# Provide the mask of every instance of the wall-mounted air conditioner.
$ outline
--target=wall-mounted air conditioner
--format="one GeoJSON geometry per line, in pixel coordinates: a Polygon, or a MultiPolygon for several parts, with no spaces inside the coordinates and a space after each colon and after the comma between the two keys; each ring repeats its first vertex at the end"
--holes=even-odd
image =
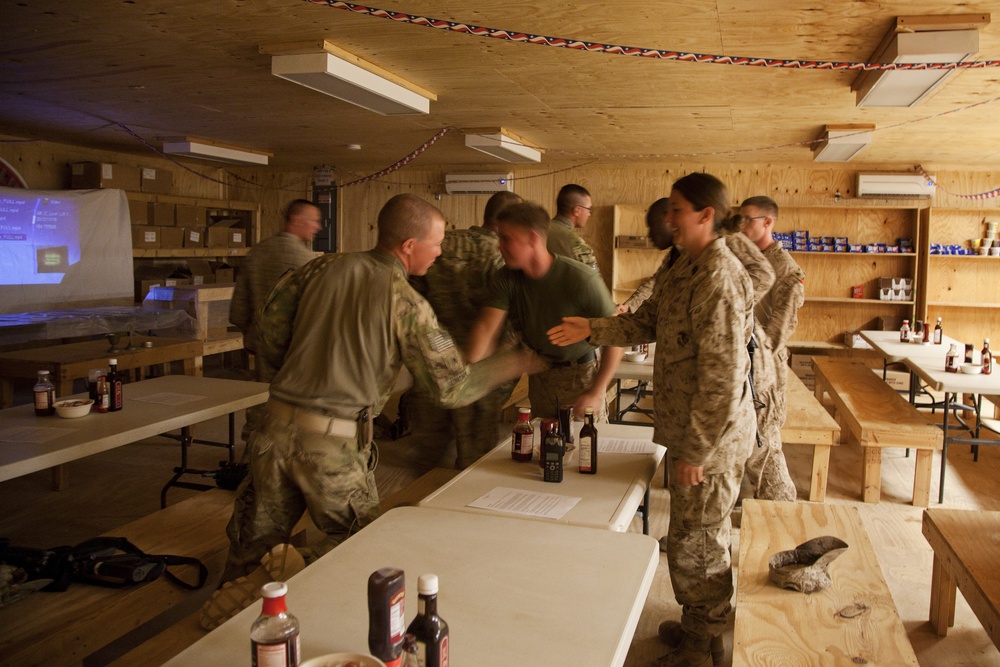
{"type": "Polygon", "coordinates": [[[445,189],[447,194],[491,194],[502,191],[513,192],[512,181],[513,173],[500,174],[474,173],[468,174],[450,174],[446,175],[445,189]]]}
{"type": "Polygon", "coordinates": [[[918,174],[862,173],[857,173],[857,181],[856,194],[860,197],[928,198],[932,197],[935,192],[935,186],[928,178],[918,174]]]}

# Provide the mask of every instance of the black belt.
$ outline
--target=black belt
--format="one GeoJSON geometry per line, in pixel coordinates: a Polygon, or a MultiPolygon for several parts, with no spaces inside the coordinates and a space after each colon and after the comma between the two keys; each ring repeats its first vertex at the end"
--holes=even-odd
{"type": "Polygon", "coordinates": [[[597,359],[595,350],[591,350],[579,358],[572,361],[554,361],[550,364],[552,368],[565,367],[586,364],[597,359]]]}

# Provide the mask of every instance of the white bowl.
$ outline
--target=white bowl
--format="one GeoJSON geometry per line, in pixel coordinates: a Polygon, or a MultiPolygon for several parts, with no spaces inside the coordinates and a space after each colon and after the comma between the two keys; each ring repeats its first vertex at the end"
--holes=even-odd
{"type": "Polygon", "coordinates": [[[83,417],[89,414],[94,401],[89,399],[67,399],[58,401],[53,404],[57,413],[60,417],[69,419],[83,417]]]}
{"type": "Polygon", "coordinates": [[[300,667],[347,667],[348,665],[360,667],[386,667],[384,663],[380,660],[371,656],[353,653],[343,652],[339,653],[330,654],[310,659],[300,663],[300,667]]]}
{"type": "Polygon", "coordinates": [[[624,360],[631,362],[640,362],[644,361],[647,357],[646,353],[631,351],[626,351],[624,354],[624,360]]]}
{"type": "Polygon", "coordinates": [[[980,364],[965,363],[960,366],[962,372],[968,374],[980,374],[982,371],[982,365],[980,364]]]}

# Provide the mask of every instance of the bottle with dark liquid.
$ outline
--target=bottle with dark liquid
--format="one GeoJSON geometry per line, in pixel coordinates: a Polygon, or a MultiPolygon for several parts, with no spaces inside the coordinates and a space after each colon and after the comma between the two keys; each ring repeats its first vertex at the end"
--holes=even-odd
{"type": "Polygon", "coordinates": [[[419,664],[423,667],[448,667],[450,650],[448,624],[437,614],[438,576],[431,574],[419,575],[418,582],[418,613],[405,632],[413,635],[416,641],[419,664]]]}
{"type": "Polygon", "coordinates": [[[530,420],[530,408],[519,408],[518,420],[513,428],[511,444],[511,455],[513,460],[519,462],[530,462],[533,454],[533,438],[534,430],[530,420]]]}
{"type": "Polygon", "coordinates": [[[117,370],[117,359],[109,359],[109,371],[106,377],[106,382],[108,391],[109,401],[108,411],[111,412],[121,410],[123,406],[122,383],[122,379],[117,370]]]}
{"type": "Polygon", "coordinates": [[[402,648],[405,626],[405,586],[404,571],[386,566],[372,573],[368,581],[369,630],[368,645],[372,655],[384,662],[389,667],[398,667],[402,661],[402,648]]]}
{"type": "Polygon", "coordinates": [[[992,354],[989,345],[989,338],[985,338],[981,354],[982,374],[987,375],[991,374],[992,370],[992,354]]]}
{"type": "Polygon", "coordinates": [[[579,472],[585,474],[597,474],[598,442],[597,432],[594,422],[593,408],[587,407],[585,410],[584,425],[581,429],[579,437],[579,472]]]}
{"type": "Polygon", "coordinates": [[[49,416],[55,414],[55,387],[50,378],[50,371],[46,370],[39,370],[37,381],[33,388],[34,404],[34,409],[36,416],[49,416]]]}
{"type": "Polygon", "coordinates": [[[287,587],[284,582],[270,582],[262,586],[263,606],[261,615],[256,619],[251,627],[252,667],[298,667],[300,658],[299,622],[296,617],[288,613],[285,598],[287,587]]]}
{"type": "Polygon", "coordinates": [[[563,437],[564,442],[567,448],[571,448],[575,441],[572,430],[573,415],[574,409],[572,405],[568,406],[559,407],[558,412],[560,433],[563,437]]]}
{"type": "Polygon", "coordinates": [[[936,346],[942,344],[943,338],[942,318],[938,316],[936,323],[933,334],[933,342],[936,346]]]}

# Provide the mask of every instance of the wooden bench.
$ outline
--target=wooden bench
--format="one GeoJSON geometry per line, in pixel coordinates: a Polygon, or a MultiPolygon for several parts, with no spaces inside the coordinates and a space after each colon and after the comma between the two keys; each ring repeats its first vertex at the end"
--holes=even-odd
{"type": "Polygon", "coordinates": [[[946,636],[955,619],[956,589],[960,590],[995,645],[1000,649],[1000,577],[996,577],[996,556],[1000,551],[1000,513],[977,510],[949,510],[936,508],[923,511],[922,533],[934,551],[930,605],[930,624],[939,636],[946,636]]]}
{"type": "Polygon", "coordinates": [[[797,375],[789,372],[786,387],[786,396],[787,418],[781,430],[782,444],[812,445],[813,453],[809,500],[815,502],[824,502],[828,480],[831,447],[840,444],[841,430],[837,423],[797,375]]]}
{"type": "MultiPolygon", "coordinates": [[[[87,657],[148,624],[154,625],[159,617],[178,608],[187,613],[198,608],[211,593],[223,567],[228,545],[225,528],[233,509],[233,493],[214,489],[185,500],[109,532],[106,536],[125,537],[146,553],[191,556],[202,561],[209,570],[208,583],[199,591],[190,591],[179,587],[164,576],[146,584],[120,589],[109,588],[81,583],[72,583],[66,592],[53,593],[38,592],[0,610],[0,663],[20,666],[41,665],[48,667],[88,664],[87,657]]],[[[196,582],[197,573],[194,567],[174,570],[187,581],[196,582]]]]}
{"type": "Polygon", "coordinates": [[[822,402],[824,393],[829,394],[834,404],[835,416],[842,429],[841,442],[845,442],[849,434],[863,447],[862,496],[864,502],[879,502],[881,487],[881,461],[883,448],[912,448],[916,450],[913,496],[913,505],[925,507],[929,505],[933,451],[942,450],[943,436],[941,429],[919,412],[863,363],[834,358],[814,357],[815,395],[822,402]]]}
{"type": "Polygon", "coordinates": [[[917,666],[918,662],[883,576],[876,555],[862,524],[856,508],[844,505],[761,501],[748,499],[744,501],[740,537],[732,666],[737,667],[768,664],[807,665],[870,665],[917,666]],[[832,582],[827,588],[809,595],[780,588],[769,581],[769,558],[777,552],[792,549],[810,539],[830,534],[846,542],[850,547],[828,566],[832,582]]]}
{"type": "MultiPolygon", "coordinates": [[[[111,663],[108,667],[130,667],[162,664],[182,651],[206,634],[199,624],[200,611],[196,610],[189,615],[111,663]]],[[[383,513],[393,508],[406,505],[413,505],[457,475],[460,471],[452,469],[435,468],[400,490],[381,500],[380,507],[383,513]]],[[[318,539],[320,533],[306,514],[299,522],[293,531],[292,543],[301,546],[318,539]]]]}

